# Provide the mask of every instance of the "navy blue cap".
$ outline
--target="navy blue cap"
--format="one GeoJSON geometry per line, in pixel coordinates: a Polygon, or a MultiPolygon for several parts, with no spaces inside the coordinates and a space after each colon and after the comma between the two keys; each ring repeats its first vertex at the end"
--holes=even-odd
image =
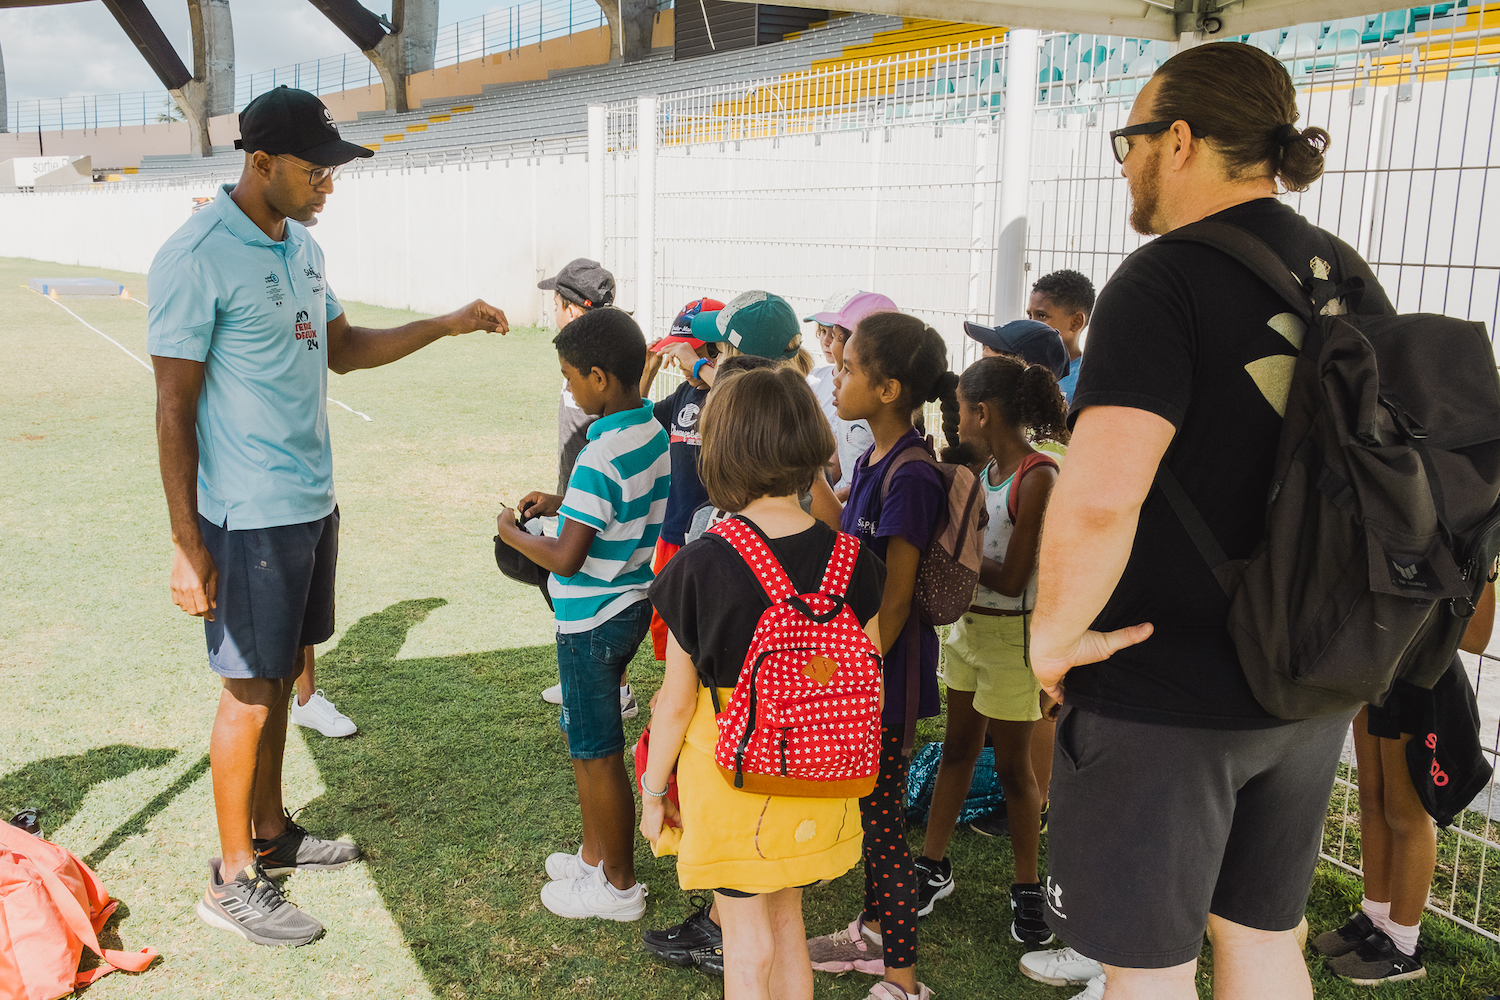
{"type": "Polygon", "coordinates": [[[1059,379],[1067,375],[1070,368],[1069,354],[1058,332],[1047,324],[1028,319],[1010,321],[999,327],[988,327],[965,321],[964,326],[966,334],[975,341],[1000,353],[1016,355],[1029,364],[1044,365],[1059,379]]]}

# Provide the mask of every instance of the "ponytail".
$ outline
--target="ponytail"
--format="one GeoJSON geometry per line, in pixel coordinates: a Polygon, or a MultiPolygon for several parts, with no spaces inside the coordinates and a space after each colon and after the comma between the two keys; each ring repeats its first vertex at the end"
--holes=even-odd
{"type": "Polygon", "coordinates": [[[943,433],[950,445],[957,445],[959,416],[956,393],[959,385],[959,376],[949,370],[947,345],[939,333],[916,317],[896,312],[881,312],[868,315],[857,324],[854,333],[860,337],[859,350],[862,361],[875,380],[896,380],[901,386],[901,394],[897,401],[911,412],[919,411],[925,402],[939,402],[943,417],[943,433]]]}
{"type": "Polygon", "coordinates": [[[970,405],[985,403],[992,405],[1007,424],[1021,428],[1032,440],[1049,439],[1065,444],[1069,439],[1066,404],[1052,372],[1042,365],[1028,365],[1013,354],[981,358],[965,371],[959,381],[959,391],[970,405]]]}

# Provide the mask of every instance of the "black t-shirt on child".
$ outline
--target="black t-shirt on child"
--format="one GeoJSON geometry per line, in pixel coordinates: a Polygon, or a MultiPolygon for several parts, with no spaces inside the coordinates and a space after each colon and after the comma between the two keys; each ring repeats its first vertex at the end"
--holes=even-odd
{"type": "MultiPolygon", "coordinates": [[[[650,587],[649,594],[655,608],[696,666],[701,682],[721,687],[735,687],[759,618],[770,605],[767,594],[751,570],[726,539],[708,533],[684,546],[666,565],[650,587]]],[[[801,533],[770,539],[757,529],[799,593],[816,593],[833,552],[837,534],[821,522],[801,533]]],[[[861,546],[845,599],[862,626],[879,612],[885,577],[885,566],[867,546],[861,546]]]]}
{"type": "MultiPolygon", "coordinates": [[[[1087,359],[1074,396],[1070,421],[1089,406],[1119,406],[1149,411],[1171,422],[1177,433],[1164,459],[1231,559],[1247,558],[1265,534],[1265,507],[1291,375],[1301,340],[1302,324],[1271,289],[1223,252],[1196,243],[1150,243],[1127,259],[1101,291],[1091,321],[1087,359]]],[[[1166,499],[1153,488],[1142,508],[1131,554],[1119,584],[1092,627],[1106,631],[1148,621],[1155,626],[1152,637],[1101,662],[1072,669],[1065,682],[1067,702],[1126,719],[1215,728],[1251,728],[1278,724],[1256,701],[1246,681],[1226,625],[1229,602],[1166,499]]],[[[1341,277],[1331,239],[1290,208],[1269,197],[1232,207],[1210,218],[1242,227],[1269,244],[1300,280],[1312,274],[1314,258],[1331,266],[1334,281],[1341,277]]],[[[1379,288],[1368,288],[1360,312],[1390,308],[1379,288]]]]}

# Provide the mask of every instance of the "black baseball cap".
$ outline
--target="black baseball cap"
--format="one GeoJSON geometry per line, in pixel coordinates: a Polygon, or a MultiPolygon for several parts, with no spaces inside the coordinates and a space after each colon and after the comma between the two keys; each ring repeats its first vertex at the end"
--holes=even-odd
{"type": "Polygon", "coordinates": [[[235,141],[235,148],[248,152],[263,151],[273,155],[288,154],[320,166],[337,166],[358,158],[374,156],[374,150],[341,139],[338,128],[326,106],[314,94],[282,85],[262,94],[251,101],[239,115],[240,139],[235,141]]]}
{"type": "Polygon", "coordinates": [[[615,281],[612,274],[598,262],[583,258],[571,261],[562,268],[556,276],[538,282],[538,289],[555,291],[568,301],[585,308],[594,308],[612,305],[615,293],[615,281]]]}
{"type": "Polygon", "coordinates": [[[1017,355],[1028,364],[1037,364],[1046,367],[1058,378],[1066,376],[1070,368],[1069,354],[1058,332],[1053,328],[1037,320],[1015,320],[998,327],[988,327],[970,322],[964,322],[965,333],[973,340],[1000,353],[1017,355]]]}

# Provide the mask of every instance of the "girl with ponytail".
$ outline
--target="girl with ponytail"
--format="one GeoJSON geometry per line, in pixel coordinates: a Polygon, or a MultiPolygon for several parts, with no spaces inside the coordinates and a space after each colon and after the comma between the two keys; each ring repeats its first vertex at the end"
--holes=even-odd
{"type": "Polygon", "coordinates": [[[946,732],[922,856],[916,860],[924,900],[951,894],[955,882],[946,853],[987,732],[993,737],[996,774],[1004,790],[1015,869],[1010,895],[1013,917],[1011,937],[1031,947],[1053,940],[1044,918],[1044,897],[1037,870],[1042,795],[1033,769],[1031,747],[1034,726],[1042,717],[1042,693],[1029,661],[1029,615],[1035,601],[1037,557],[1043,515],[1058,472],[1055,460],[1031,446],[1034,439],[1067,440],[1067,410],[1053,373],[1041,365],[1030,365],[1011,354],[982,358],[963,373],[958,388],[960,438],[993,456],[982,474],[989,517],[979,584],[970,610],[953,626],[943,646],[943,678],[948,690],[946,732]]]}
{"type": "Polygon", "coordinates": [[[945,435],[955,444],[958,431],[957,376],[949,370],[947,347],[941,336],[919,319],[896,312],[879,312],[861,319],[844,346],[842,371],[835,378],[834,399],[839,418],[868,421],[874,442],[856,463],[840,526],[885,559],[887,573],[878,620],[878,643],[885,658],[881,767],[873,793],[859,801],[864,835],[865,887],[863,911],[845,928],[807,942],[814,970],[834,972],[859,971],[883,976],[868,996],[882,1000],[930,997],[930,990],[917,981],[915,962],[919,909],[917,872],[905,840],[904,815],[908,760],[903,752],[908,669],[917,673],[919,696],[918,717],[935,717],[941,710],[937,681],[939,642],[935,630],[911,613],[918,561],[928,546],[948,496],[937,470],[927,461],[896,461],[913,447],[931,452],[913,422],[925,402],[941,401],[945,435]],[[919,650],[918,662],[907,664],[907,647],[915,633],[919,650]]]}

